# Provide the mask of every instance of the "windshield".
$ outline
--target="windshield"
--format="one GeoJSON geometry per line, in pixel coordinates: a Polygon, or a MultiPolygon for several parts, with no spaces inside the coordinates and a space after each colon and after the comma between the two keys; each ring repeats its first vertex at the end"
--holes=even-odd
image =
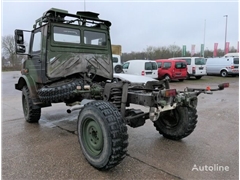
{"type": "Polygon", "coordinates": [[[80,43],[80,30],[76,29],[62,27],[58,27],[56,26],[52,29],[54,29],[54,31],[53,35],[54,41],[60,42],[75,43],[80,43]]]}
{"type": "Polygon", "coordinates": [[[203,58],[195,58],[195,65],[205,65],[206,63],[205,59],[203,58]]]}

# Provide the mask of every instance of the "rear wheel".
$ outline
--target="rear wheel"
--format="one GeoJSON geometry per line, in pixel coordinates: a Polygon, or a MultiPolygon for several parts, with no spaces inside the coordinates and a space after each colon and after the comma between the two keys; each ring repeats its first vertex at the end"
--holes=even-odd
{"type": "Polygon", "coordinates": [[[179,140],[186,137],[192,133],[196,126],[197,120],[197,110],[193,108],[180,106],[175,109],[168,111],[162,112],[160,115],[159,119],[156,121],[154,121],[154,125],[159,133],[163,135],[166,138],[174,140],[179,140]]]}
{"type": "Polygon", "coordinates": [[[226,77],[228,74],[226,70],[222,70],[220,74],[222,77],[226,77]]]}
{"type": "Polygon", "coordinates": [[[25,85],[22,89],[22,104],[24,115],[25,118],[27,122],[32,123],[37,123],[39,121],[41,114],[41,108],[38,107],[33,105],[32,99],[31,99],[28,87],[26,86],[25,85]]]}
{"type": "Polygon", "coordinates": [[[179,79],[180,82],[183,82],[185,80],[183,79],[179,79]]]}
{"type": "Polygon", "coordinates": [[[87,160],[91,165],[100,170],[104,170],[112,168],[118,164],[123,160],[126,155],[128,143],[127,127],[118,109],[108,102],[102,101],[94,101],[85,105],[85,107],[80,111],[78,119],[78,137],[81,148],[84,155],[87,160]]]}

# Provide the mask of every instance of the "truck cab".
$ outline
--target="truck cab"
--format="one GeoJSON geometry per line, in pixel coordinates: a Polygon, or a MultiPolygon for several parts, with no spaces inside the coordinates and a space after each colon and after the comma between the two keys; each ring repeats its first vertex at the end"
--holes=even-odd
{"type": "MultiPolygon", "coordinates": [[[[98,18],[99,14],[91,12],[83,12],[79,11],[75,14],[68,13],[68,11],[52,8],[44,13],[43,16],[36,20],[36,21],[31,32],[30,45],[28,55],[28,59],[23,63],[23,68],[29,72],[36,83],[48,83],[54,81],[59,78],[70,76],[77,73],[86,73],[91,65],[91,71],[96,72],[97,76],[107,79],[112,79],[112,58],[109,28],[111,24],[109,21],[102,20],[98,18]]],[[[15,34],[17,50],[17,53],[25,53],[23,30],[15,30],[15,34]],[[22,39],[21,41],[17,39],[22,39]]]]}
{"type": "MultiPolygon", "coordinates": [[[[39,95],[45,92],[44,87],[55,87],[64,82],[72,81],[73,78],[90,79],[93,81],[103,81],[113,79],[113,70],[111,44],[109,31],[111,24],[109,21],[103,20],[98,18],[99,13],[84,11],[79,11],[75,14],[67,13],[69,11],[53,8],[44,13],[40,18],[36,20],[31,31],[26,31],[31,33],[29,45],[29,50],[26,54],[26,48],[24,44],[24,30],[16,29],[15,34],[16,50],[17,54],[23,54],[28,56],[27,60],[24,61],[22,67],[22,75],[15,87],[18,90],[22,90],[23,86],[27,85],[30,93],[30,96],[33,100],[33,104],[37,104],[41,106],[48,106],[39,95]]],[[[56,101],[65,101],[63,98],[56,101]]]]}

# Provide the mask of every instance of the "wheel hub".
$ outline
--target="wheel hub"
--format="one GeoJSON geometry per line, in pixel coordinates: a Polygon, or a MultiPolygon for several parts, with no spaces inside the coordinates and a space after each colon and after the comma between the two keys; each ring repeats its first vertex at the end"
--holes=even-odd
{"type": "Polygon", "coordinates": [[[178,125],[179,120],[178,119],[172,110],[171,112],[167,112],[162,116],[162,120],[166,127],[167,128],[173,128],[178,125]]]}
{"type": "Polygon", "coordinates": [[[87,149],[88,152],[94,156],[96,156],[100,154],[103,148],[103,136],[102,131],[100,126],[97,122],[92,119],[86,119],[84,123],[82,131],[83,133],[83,141],[85,142],[87,149]]]}

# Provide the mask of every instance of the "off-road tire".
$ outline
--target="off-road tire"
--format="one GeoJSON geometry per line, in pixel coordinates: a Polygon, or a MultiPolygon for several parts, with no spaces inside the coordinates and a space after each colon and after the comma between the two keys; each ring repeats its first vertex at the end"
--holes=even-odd
{"type": "Polygon", "coordinates": [[[179,140],[186,137],[191,134],[194,130],[196,126],[197,122],[197,110],[193,108],[180,106],[175,109],[167,111],[161,113],[159,119],[153,123],[156,128],[156,130],[166,138],[173,140],[179,140]]]}
{"type": "Polygon", "coordinates": [[[50,102],[54,103],[63,102],[67,100],[68,100],[76,95],[77,94],[73,91],[76,90],[77,85],[78,86],[81,86],[82,82],[82,80],[81,79],[77,79],[63,84],[52,86],[48,86],[42,87],[42,88],[38,90],[38,94],[39,98],[42,102],[50,102]]]}
{"type": "Polygon", "coordinates": [[[38,123],[39,120],[41,115],[41,108],[37,106],[34,106],[32,100],[30,96],[29,90],[27,86],[23,86],[22,91],[22,106],[24,114],[25,120],[30,123],[38,123]]]}
{"type": "Polygon", "coordinates": [[[78,118],[78,139],[83,153],[88,162],[94,167],[100,170],[106,170],[114,167],[120,163],[125,157],[127,152],[128,140],[127,127],[120,113],[117,108],[110,103],[105,101],[92,101],[84,106],[84,107],[80,112],[78,118]]]}

